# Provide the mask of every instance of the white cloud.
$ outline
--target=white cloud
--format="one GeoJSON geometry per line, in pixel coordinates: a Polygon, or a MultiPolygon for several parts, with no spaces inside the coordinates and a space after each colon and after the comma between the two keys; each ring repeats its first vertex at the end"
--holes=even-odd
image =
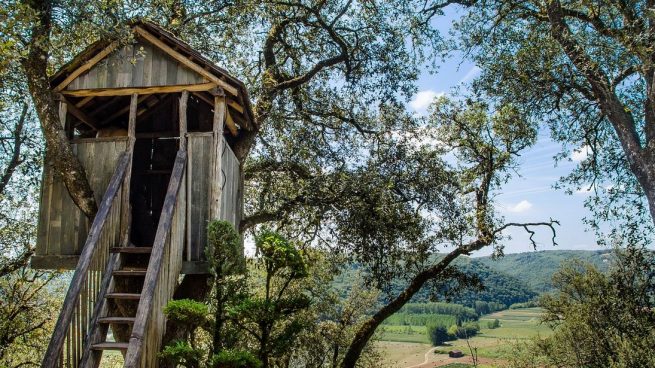
{"type": "Polygon", "coordinates": [[[508,205],[506,209],[510,212],[517,213],[521,213],[529,210],[534,206],[530,202],[526,200],[523,200],[518,203],[513,205],[508,205]]]}
{"type": "Polygon", "coordinates": [[[586,160],[590,153],[591,153],[590,150],[589,146],[585,145],[584,146],[578,149],[574,149],[571,154],[571,159],[575,162],[580,162],[586,160]]]}
{"type": "Polygon", "coordinates": [[[434,100],[437,97],[443,96],[445,92],[437,92],[433,90],[429,89],[430,90],[419,91],[412,99],[409,103],[409,105],[415,112],[420,113],[425,113],[428,107],[434,100]]]}
{"type": "Polygon", "coordinates": [[[473,66],[459,82],[459,84],[462,84],[467,82],[471,80],[480,74],[481,70],[478,66],[473,66]]]}

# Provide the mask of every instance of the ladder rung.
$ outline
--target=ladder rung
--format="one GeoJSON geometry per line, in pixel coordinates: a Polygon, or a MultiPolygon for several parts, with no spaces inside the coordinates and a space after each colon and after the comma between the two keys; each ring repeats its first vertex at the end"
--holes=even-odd
{"type": "Polygon", "coordinates": [[[116,299],[136,299],[136,300],[140,299],[141,294],[139,293],[107,293],[105,297],[107,298],[116,299]]]}
{"type": "Polygon", "coordinates": [[[152,247],[139,247],[133,246],[135,247],[115,247],[111,248],[111,252],[116,253],[137,253],[135,254],[151,253],[152,249],[152,247]]]}
{"type": "Polygon", "coordinates": [[[127,350],[128,348],[129,343],[117,342],[101,342],[103,343],[94,344],[90,347],[95,350],[127,350]]]}
{"type": "Polygon", "coordinates": [[[114,323],[129,324],[133,324],[135,320],[135,317],[103,317],[98,319],[99,324],[100,323],[107,324],[114,323]]]}
{"type": "Polygon", "coordinates": [[[118,270],[113,272],[114,277],[115,276],[145,276],[147,270],[145,269],[137,269],[133,270],[127,269],[123,269],[125,270],[118,270]]]}

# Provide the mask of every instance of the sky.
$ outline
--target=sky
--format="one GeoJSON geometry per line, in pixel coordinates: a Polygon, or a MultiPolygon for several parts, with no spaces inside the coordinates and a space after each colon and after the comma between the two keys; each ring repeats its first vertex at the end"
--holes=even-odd
{"type": "MultiPolygon", "coordinates": [[[[570,160],[562,160],[556,164],[553,157],[561,151],[561,146],[550,139],[550,133],[545,129],[539,133],[538,142],[521,155],[519,173],[497,193],[496,201],[499,212],[509,222],[520,222],[547,221],[551,218],[560,221],[561,226],[557,227],[557,247],[552,246],[550,229],[540,229],[535,237],[539,250],[568,249],[587,250],[602,249],[597,244],[594,233],[589,231],[582,222],[582,218],[591,214],[582,204],[588,193],[581,192],[568,195],[561,189],[557,190],[552,187],[559,178],[570,173],[577,163],[585,158],[585,152],[571,152],[570,160]]],[[[439,71],[433,75],[424,70],[418,81],[418,91],[407,105],[407,109],[418,114],[425,114],[430,103],[436,97],[447,93],[457,86],[461,92],[465,91],[466,85],[479,75],[480,70],[472,61],[465,58],[460,54],[455,54],[448,60],[440,64],[439,71]]],[[[526,231],[517,228],[506,233],[513,238],[505,242],[505,254],[534,251],[526,231]]],[[[451,22],[459,16],[456,8],[449,8],[444,16],[436,20],[440,32],[448,32],[451,22]]],[[[491,254],[492,248],[486,248],[474,254],[474,256],[483,256],[491,254]]]]}

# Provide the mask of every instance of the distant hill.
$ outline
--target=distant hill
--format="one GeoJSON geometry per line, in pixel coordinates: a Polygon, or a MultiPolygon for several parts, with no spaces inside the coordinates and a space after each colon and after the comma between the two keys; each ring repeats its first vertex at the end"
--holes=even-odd
{"type": "Polygon", "coordinates": [[[609,250],[588,251],[580,250],[547,250],[545,251],[539,251],[513,254],[509,254],[499,259],[495,260],[488,257],[473,258],[472,260],[480,263],[494,270],[519,279],[525,283],[530,289],[538,293],[548,292],[552,290],[551,280],[553,275],[566,260],[578,259],[592,264],[602,271],[607,270],[611,251],[609,250]]]}
{"type": "MultiPolygon", "coordinates": [[[[551,280],[553,275],[565,261],[576,259],[591,263],[601,270],[607,270],[610,250],[594,251],[560,250],[549,250],[514,254],[509,254],[498,260],[494,260],[489,257],[462,257],[456,261],[456,265],[464,272],[477,275],[485,287],[483,291],[463,290],[450,298],[451,302],[472,307],[476,301],[493,302],[508,305],[529,301],[542,293],[552,290],[551,280]]],[[[334,283],[335,288],[341,291],[344,296],[354,282],[357,266],[352,266],[349,270],[338,276],[334,283]]],[[[430,288],[424,287],[411,301],[420,303],[432,301],[430,288]]],[[[397,284],[393,287],[392,294],[396,295],[402,290],[402,285],[397,284]]]]}
{"type": "MultiPolygon", "coordinates": [[[[476,301],[491,302],[499,303],[508,306],[514,303],[521,303],[532,299],[538,295],[525,283],[518,278],[496,270],[480,262],[473,258],[464,257],[457,260],[456,263],[460,270],[468,274],[476,274],[482,282],[485,288],[481,291],[467,290],[462,290],[451,296],[449,300],[450,302],[473,307],[476,301]]],[[[356,269],[358,268],[354,266],[347,271],[338,276],[333,284],[336,289],[341,291],[342,295],[346,295],[351,286],[355,281],[356,269]]],[[[425,287],[415,295],[412,301],[418,303],[434,301],[431,294],[431,288],[425,287]]],[[[400,293],[403,287],[400,283],[396,283],[392,288],[391,294],[396,295],[400,293]]],[[[437,294],[441,296],[442,292],[437,294]]]]}

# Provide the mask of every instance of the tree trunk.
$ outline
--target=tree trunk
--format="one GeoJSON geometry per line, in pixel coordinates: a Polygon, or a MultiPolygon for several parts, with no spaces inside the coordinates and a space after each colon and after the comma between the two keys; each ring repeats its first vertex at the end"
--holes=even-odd
{"type": "Polygon", "coordinates": [[[405,289],[394,299],[378,311],[371,317],[360,327],[347,350],[342,363],[342,368],[354,368],[363,350],[373,335],[375,331],[384,320],[402,308],[422,287],[427,281],[435,278],[442,274],[453,261],[460,255],[465,253],[463,248],[460,247],[451,252],[435,265],[428,269],[416,275],[405,289]]]}
{"type": "Polygon", "coordinates": [[[52,1],[27,0],[25,4],[34,9],[38,17],[35,21],[32,31],[27,58],[23,60],[22,64],[27,80],[29,91],[39,118],[46,143],[47,161],[53,164],[55,171],[61,175],[64,183],[73,201],[89,219],[93,219],[97,211],[97,205],[83,167],[73,152],[59,118],[57,104],[54,93],[50,88],[47,72],[47,64],[49,49],[49,39],[52,10],[52,1]]]}

